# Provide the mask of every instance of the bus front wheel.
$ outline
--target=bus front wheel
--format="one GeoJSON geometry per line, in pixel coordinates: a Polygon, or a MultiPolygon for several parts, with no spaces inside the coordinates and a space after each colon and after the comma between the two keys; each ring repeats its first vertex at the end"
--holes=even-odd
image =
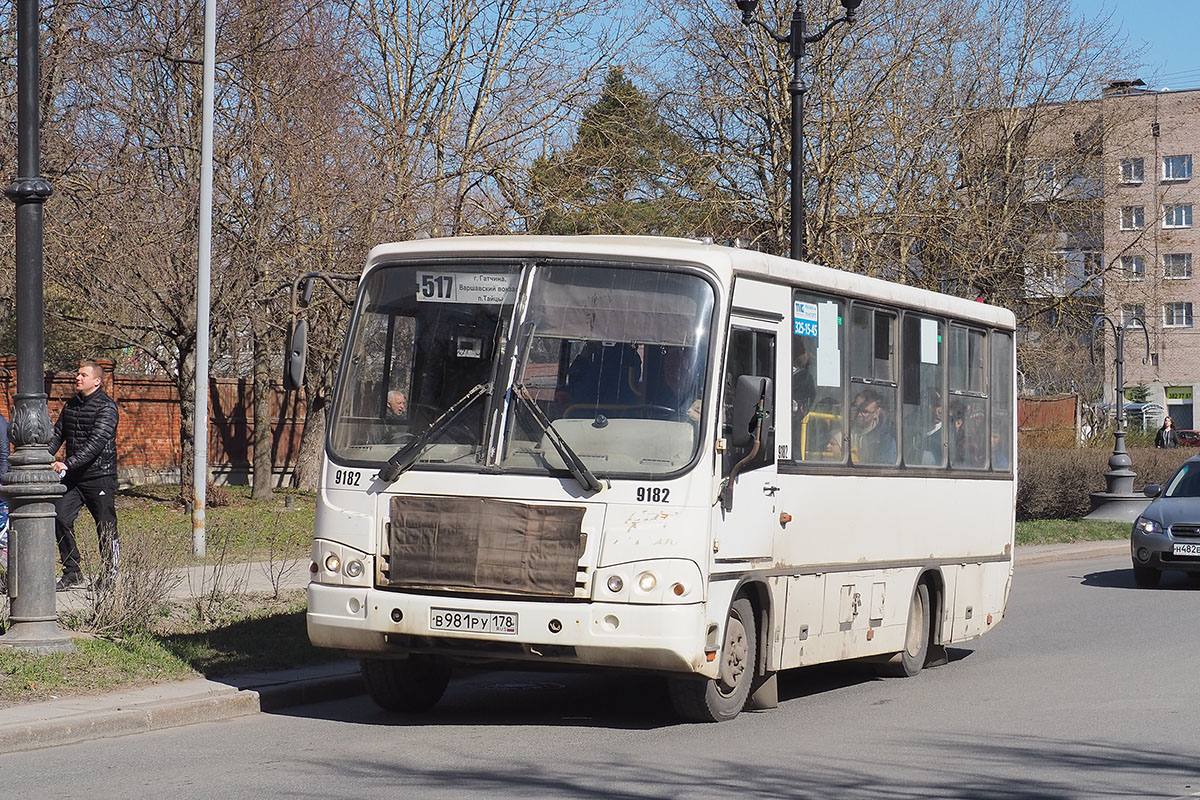
{"type": "Polygon", "coordinates": [[[684,718],[701,722],[718,722],[734,719],[747,703],[754,677],[757,660],[756,628],[753,607],[747,598],[738,598],[731,606],[726,625],[725,643],[720,652],[721,663],[718,677],[713,679],[673,678],[669,684],[670,697],[676,712],[684,718]]]}
{"type": "Polygon", "coordinates": [[[369,695],[375,703],[386,710],[396,712],[422,712],[431,710],[442,697],[449,681],[451,670],[444,661],[427,655],[413,654],[402,660],[382,659],[362,659],[360,668],[369,695]]]}

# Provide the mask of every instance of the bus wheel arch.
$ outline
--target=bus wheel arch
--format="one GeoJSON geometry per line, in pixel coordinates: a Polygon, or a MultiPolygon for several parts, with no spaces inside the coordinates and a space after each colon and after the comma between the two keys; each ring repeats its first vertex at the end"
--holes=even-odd
{"type": "Polygon", "coordinates": [[[746,704],[758,673],[759,629],[759,613],[745,591],[736,595],[728,610],[722,645],[717,657],[721,660],[717,678],[673,677],[668,682],[670,700],[677,713],[687,719],[700,722],[718,722],[730,720],[737,716],[746,704]]]}

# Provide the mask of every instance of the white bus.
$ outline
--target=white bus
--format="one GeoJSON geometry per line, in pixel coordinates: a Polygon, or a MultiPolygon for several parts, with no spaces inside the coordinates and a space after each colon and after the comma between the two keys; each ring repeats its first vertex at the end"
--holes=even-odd
{"type": "Polygon", "coordinates": [[[776,672],[805,665],[868,657],[899,676],[945,661],[945,645],[977,637],[1001,620],[1009,592],[1015,534],[1014,315],[1001,308],[783,258],[689,240],[642,237],[502,237],[421,240],[376,246],[366,262],[338,376],[317,508],[306,624],[313,643],[360,657],[366,685],[375,702],[389,710],[428,710],[438,702],[457,663],[534,663],[612,667],[665,674],[672,704],[687,719],[718,721],[776,703],[776,672]]]}

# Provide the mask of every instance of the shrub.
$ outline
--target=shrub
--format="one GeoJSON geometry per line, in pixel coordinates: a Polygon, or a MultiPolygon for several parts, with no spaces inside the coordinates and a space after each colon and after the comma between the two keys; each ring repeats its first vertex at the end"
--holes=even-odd
{"type": "MultiPolygon", "coordinates": [[[[1024,448],[1019,451],[1019,475],[1016,506],[1017,519],[1075,519],[1085,516],[1091,509],[1090,493],[1107,489],[1104,474],[1109,469],[1108,461],[1113,451],[1090,447],[1086,448],[1024,448]]],[[[1139,491],[1148,483],[1165,483],[1183,461],[1200,451],[1186,448],[1167,450],[1150,447],[1127,447],[1128,452],[1133,462],[1132,468],[1135,473],[1134,491],[1139,491]]]]}

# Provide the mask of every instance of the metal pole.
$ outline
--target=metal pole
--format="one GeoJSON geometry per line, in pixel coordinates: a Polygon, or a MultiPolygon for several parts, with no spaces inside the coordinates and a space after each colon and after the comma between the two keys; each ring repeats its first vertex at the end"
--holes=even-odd
{"type": "Polygon", "coordinates": [[[202,154],[200,192],[197,297],[197,314],[193,486],[193,553],[202,558],[206,552],[205,512],[208,464],[207,455],[211,254],[214,86],[215,82],[215,0],[205,0],[203,88],[202,154]]]}
{"type": "Polygon", "coordinates": [[[17,448],[11,459],[11,470],[3,478],[3,494],[10,504],[9,595],[11,599],[11,627],[0,639],[3,646],[43,653],[74,652],[74,643],[58,628],[55,598],[56,551],[54,529],[54,503],[64,490],[57,474],[50,469],[53,459],[47,448],[52,430],[44,387],[43,205],[53,192],[50,183],[40,175],[39,4],[34,0],[17,2],[18,100],[17,110],[18,178],[4,190],[15,206],[16,244],[17,385],[9,436],[17,448]]]}
{"type": "Polygon", "coordinates": [[[1134,481],[1136,475],[1132,470],[1132,460],[1127,451],[1125,443],[1126,432],[1125,427],[1124,398],[1124,349],[1125,325],[1114,325],[1115,343],[1116,423],[1114,450],[1108,462],[1110,469],[1105,473],[1107,493],[1111,494],[1124,495],[1132,494],[1134,481]]]}
{"type": "Polygon", "coordinates": [[[806,209],[804,193],[804,104],[807,87],[802,76],[802,63],[806,44],[805,17],[802,3],[798,3],[792,17],[790,45],[793,62],[793,77],[789,87],[791,98],[791,155],[790,198],[791,210],[790,255],[792,259],[801,260],[807,259],[806,236],[806,209]]]}

